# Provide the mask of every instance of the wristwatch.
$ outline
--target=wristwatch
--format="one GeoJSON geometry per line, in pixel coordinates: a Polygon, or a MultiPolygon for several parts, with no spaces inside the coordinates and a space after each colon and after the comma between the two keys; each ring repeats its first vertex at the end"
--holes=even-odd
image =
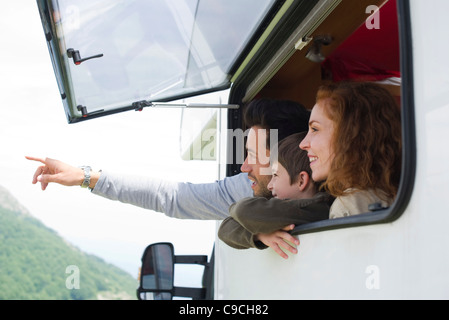
{"type": "Polygon", "coordinates": [[[84,179],[81,185],[82,188],[88,188],[90,184],[91,180],[91,167],[89,166],[81,166],[80,168],[84,170],[84,179]]]}

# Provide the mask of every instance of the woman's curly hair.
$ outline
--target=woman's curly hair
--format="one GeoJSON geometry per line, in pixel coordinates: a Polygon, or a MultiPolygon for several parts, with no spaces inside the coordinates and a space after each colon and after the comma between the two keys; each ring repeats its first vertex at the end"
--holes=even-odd
{"type": "Polygon", "coordinates": [[[341,82],[320,87],[317,94],[317,101],[326,99],[326,111],[329,118],[335,122],[335,129],[332,144],[335,155],[328,177],[323,185],[328,192],[336,197],[347,193],[349,188],[361,190],[372,189],[382,191],[386,194],[378,194],[382,198],[393,198],[397,193],[400,178],[402,155],[401,122],[400,110],[395,100],[387,90],[373,83],[349,82],[341,82]]]}

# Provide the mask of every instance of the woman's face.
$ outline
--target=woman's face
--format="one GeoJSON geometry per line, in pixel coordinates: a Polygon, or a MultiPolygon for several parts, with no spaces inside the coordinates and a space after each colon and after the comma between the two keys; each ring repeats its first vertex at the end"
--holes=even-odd
{"type": "Polygon", "coordinates": [[[300,144],[299,147],[308,152],[308,156],[310,160],[310,165],[312,172],[312,179],[315,181],[322,181],[327,179],[330,170],[331,164],[334,158],[334,153],[332,145],[331,146],[334,132],[334,123],[328,116],[326,112],[326,100],[319,100],[313,108],[311,114],[309,122],[309,130],[306,136],[300,144]]]}

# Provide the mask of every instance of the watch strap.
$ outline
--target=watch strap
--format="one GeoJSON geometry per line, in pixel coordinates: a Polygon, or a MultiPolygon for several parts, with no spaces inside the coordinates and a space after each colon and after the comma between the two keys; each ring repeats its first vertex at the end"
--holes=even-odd
{"type": "Polygon", "coordinates": [[[84,170],[84,179],[81,185],[82,188],[88,188],[90,184],[91,180],[91,167],[89,166],[83,166],[80,168],[84,170]]]}

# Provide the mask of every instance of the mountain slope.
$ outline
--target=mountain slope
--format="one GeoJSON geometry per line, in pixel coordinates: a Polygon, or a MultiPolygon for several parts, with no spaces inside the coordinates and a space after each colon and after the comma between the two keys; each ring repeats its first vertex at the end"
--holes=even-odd
{"type": "Polygon", "coordinates": [[[59,300],[74,299],[78,300],[97,299],[136,299],[135,291],[138,285],[136,280],[127,273],[95,256],[84,253],[68,243],[56,233],[31,216],[25,208],[5,189],[0,186],[0,299],[13,299],[18,300],[27,299],[40,300],[44,299],[59,300]]]}

